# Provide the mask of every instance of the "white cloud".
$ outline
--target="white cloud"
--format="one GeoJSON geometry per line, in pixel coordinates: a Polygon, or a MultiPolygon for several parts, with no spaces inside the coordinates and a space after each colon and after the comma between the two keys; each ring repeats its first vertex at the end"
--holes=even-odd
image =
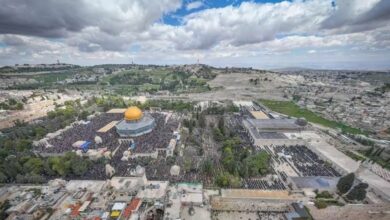
{"type": "Polygon", "coordinates": [[[204,5],[202,1],[195,1],[193,2],[189,2],[186,6],[186,10],[189,11],[200,8],[201,7],[204,5]]]}
{"type": "MultiPolygon", "coordinates": [[[[5,21],[1,20],[7,13],[0,9],[0,64],[15,62],[15,60],[37,61],[67,59],[71,62],[91,63],[96,62],[128,62],[130,57],[137,61],[163,62],[172,63],[193,62],[197,57],[218,63],[235,57],[234,62],[247,62],[248,58],[267,60],[264,56],[275,57],[295,56],[292,51],[303,48],[308,53],[322,51],[315,56],[325,56],[324,50],[331,49],[342,54],[351,49],[357,50],[356,54],[364,55],[363,51],[385,51],[390,55],[390,31],[389,14],[383,13],[390,5],[388,0],[338,1],[336,9],[332,8],[331,3],[323,0],[289,1],[277,3],[266,3],[244,2],[237,6],[228,6],[221,8],[210,8],[191,13],[182,18],[183,23],[177,26],[166,24],[160,19],[165,15],[179,9],[183,3],[179,0],[157,0],[153,2],[146,0],[127,1],[123,0],[100,0],[89,2],[88,8],[83,7],[84,0],[77,0],[81,5],[72,11],[72,1],[55,1],[65,9],[58,11],[54,21],[42,22],[42,16],[50,16],[43,13],[41,15],[36,12],[37,8],[35,4],[27,10],[20,9],[10,10],[17,17],[9,17],[5,21]],[[19,19],[29,13],[31,23],[19,19]],[[136,51],[131,50],[133,44],[140,48],[136,51]],[[74,18],[80,18],[81,23],[76,23],[74,18]],[[25,27],[30,23],[31,29],[25,27]]],[[[190,11],[202,5],[202,1],[193,1],[184,6],[190,11]]],[[[32,3],[26,0],[4,0],[7,4],[22,2],[32,3]]],[[[53,7],[54,2],[47,3],[53,7]]]]}
{"type": "Polygon", "coordinates": [[[104,32],[114,35],[124,32],[137,32],[142,31],[161,18],[163,15],[176,10],[181,7],[181,0],[96,0],[92,1],[86,0],[74,0],[70,1],[66,0],[36,0],[32,1],[28,0],[2,0],[0,10],[0,34],[18,34],[35,36],[54,37],[66,37],[73,33],[82,31],[84,28],[95,27],[104,32]]]}
{"type": "Polygon", "coordinates": [[[321,21],[326,18],[331,6],[324,1],[297,1],[295,2],[284,2],[273,4],[259,4],[252,2],[245,2],[237,7],[230,6],[222,8],[209,9],[190,14],[184,18],[184,23],[181,27],[171,29],[177,34],[169,34],[173,37],[178,37],[179,39],[175,40],[177,49],[181,50],[192,49],[207,49],[222,43],[227,43],[236,46],[261,42],[275,39],[279,35],[286,35],[306,33],[310,33],[316,29],[321,21]]]}

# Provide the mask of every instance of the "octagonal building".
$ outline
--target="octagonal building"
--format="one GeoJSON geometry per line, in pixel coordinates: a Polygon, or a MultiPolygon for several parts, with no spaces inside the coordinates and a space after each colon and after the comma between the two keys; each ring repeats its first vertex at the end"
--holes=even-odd
{"type": "Polygon", "coordinates": [[[115,127],[120,137],[136,137],[151,132],[155,126],[155,122],[154,118],[150,115],[146,113],[144,114],[138,107],[132,106],[127,109],[124,114],[124,119],[117,123],[115,127]]]}

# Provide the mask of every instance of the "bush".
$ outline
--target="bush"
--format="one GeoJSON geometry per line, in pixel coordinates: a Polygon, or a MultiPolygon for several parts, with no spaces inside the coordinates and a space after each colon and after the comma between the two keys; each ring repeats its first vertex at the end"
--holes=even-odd
{"type": "Polygon", "coordinates": [[[317,193],[316,198],[333,198],[331,194],[327,191],[324,191],[320,193],[317,193]]]}
{"type": "Polygon", "coordinates": [[[314,205],[319,209],[323,209],[327,207],[327,203],[325,201],[321,200],[317,200],[319,199],[315,200],[314,205]]]}

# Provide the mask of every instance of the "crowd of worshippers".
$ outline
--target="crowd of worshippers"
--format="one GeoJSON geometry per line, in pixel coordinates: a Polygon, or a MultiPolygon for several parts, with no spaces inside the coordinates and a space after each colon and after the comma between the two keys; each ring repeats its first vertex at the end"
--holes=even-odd
{"type": "MultiPolygon", "coordinates": [[[[38,146],[36,150],[47,153],[63,153],[74,150],[73,143],[80,140],[90,141],[89,149],[106,148],[112,152],[116,151],[109,163],[114,168],[117,175],[126,176],[130,175],[130,171],[140,165],[146,168],[147,179],[156,180],[171,180],[175,181],[188,180],[199,180],[191,174],[184,174],[177,177],[171,176],[169,172],[172,164],[167,164],[165,156],[160,157],[156,160],[149,157],[131,158],[127,161],[122,161],[123,152],[129,149],[133,141],[135,144],[135,148],[131,150],[134,152],[150,152],[158,148],[166,148],[172,138],[175,138],[174,133],[177,129],[179,125],[179,120],[174,116],[167,118],[165,114],[157,113],[150,113],[155,120],[156,125],[152,132],[136,137],[130,138],[126,141],[119,142],[120,138],[116,131],[115,126],[106,132],[96,132],[100,129],[112,121],[118,121],[123,118],[123,114],[102,114],[90,119],[88,123],[75,124],[69,129],[64,131],[59,135],[47,141],[54,147],[38,146]],[[95,136],[101,137],[103,143],[95,143],[95,136]],[[149,163],[152,159],[154,163],[149,163]]],[[[106,179],[105,168],[105,164],[96,163],[84,176],[93,179],[106,179]]]]}
{"type": "MultiPolygon", "coordinates": [[[[118,121],[123,118],[123,114],[113,114],[107,113],[95,116],[85,123],[74,123],[70,129],[64,131],[56,137],[52,138],[47,141],[53,147],[46,147],[43,143],[34,149],[39,152],[52,153],[62,153],[74,150],[73,144],[78,141],[90,141],[89,149],[105,148],[112,151],[116,149],[120,144],[118,140],[119,136],[116,131],[115,126],[106,132],[96,132],[100,129],[112,121],[118,121]],[[101,137],[102,143],[95,143],[95,137],[97,136],[101,137]]],[[[171,117],[168,121],[165,121],[166,118],[164,114],[158,113],[152,113],[151,115],[155,118],[156,126],[150,133],[133,138],[136,148],[132,150],[136,152],[150,152],[157,148],[166,148],[173,137],[173,131],[176,130],[179,124],[178,120],[171,117]]],[[[130,147],[128,142],[123,142],[120,148],[121,152],[117,152],[116,156],[121,157],[124,150],[126,150],[130,147]]]]}
{"type": "MultiPolygon", "coordinates": [[[[151,113],[154,119],[156,124],[154,129],[149,133],[136,137],[132,138],[136,147],[132,151],[132,153],[149,153],[153,152],[158,148],[164,148],[168,147],[170,140],[174,137],[173,133],[178,129],[179,122],[171,117],[167,122],[165,115],[157,113],[151,113]]],[[[130,145],[132,143],[129,141],[124,141],[120,144],[125,147],[130,145]]]]}
{"type": "Polygon", "coordinates": [[[286,188],[284,184],[278,179],[271,181],[264,180],[260,179],[244,179],[242,184],[243,186],[243,188],[249,189],[253,189],[272,190],[285,190],[286,188]]]}
{"type": "Polygon", "coordinates": [[[115,168],[116,175],[121,176],[128,176],[131,174],[131,170],[135,169],[137,165],[139,165],[145,168],[145,173],[148,180],[168,180],[173,183],[184,182],[198,182],[202,181],[206,176],[200,172],[196,171],[187,171],[181,170],[179,175],[175,176],[171,175],[170,171],[172,164],[168,163],[166,157],[159,157],[155,159],[148,157],[137,157],[135,158],[131,158],[125,162],[118,160],[111,160],[110,164],[115,168]]]}
{"type": "Polygon", "coordinates": [[[181,167],[181,170],[179,175],[175,176],[171,175],[170,170],[172,165],[168,163],[167,162],[165,158],[157,158],[159,159],[155,160],[146,167],[146,174],[148,179],[153,180],[168,180],[173,183],[178,182],[194,182],[201,181],[203,175],[199,172],[190,170],[185,172],[184,167],[181,167]]]}
{"type": "Polygon", "coordinates": [[[277,163],[287,163],[287,160],[293,163],[294,167],[298,170],[301,176],[326,176],[337,177],[341,175],[332,167],[324,161],[316,154],[304,145],[295,145],[289,146],[283,145],[281,146],[274,146],[273,148],[276,154],[280,153],[291,156],[291,157],[287,159],[286,157],[280,157],[276,159],[277,163]]]}
{"type": "Polygon", "coordinates": [[[74,123],[70,129],[64,131],[57,136],[48,140],[48,143],[53,147],[47,147],[42,144],[36,150],[48,153],[61,153],[70,151],[74,150],[73,144],[77,141],[91,141],[90,148],[95,148],[95,142],[94,140],[96,136],[100,136],[102,139],[105,146],[109,145],[110,141],[108,137],[112,136],[112,133],[97,133],[97,131],[104,126],[112,121],[119,120],[124,116],[121,114],[101,114],[94,117],[90,120],[86,122],[74,123]]]}
{"type": "MultiPolygon", "coordinates": [[[[212,210],[212,219],[217,219],[217,220],[226,218],[226,213],[228,213],[228,215],[237,216],[237,220],[240,215],[239,219],[246,219],[251,220],[251,218],[249,218],[245,217],[249,214],[250,216],[255,211],[253,209],[257,209],[260,210],[267,206],[265,205],[268,203],[256,203],[250,202],[252,203],[248,204],[245,202],[240,201],[239,203],[234,205],[232,204],[228,205],[231,206],[231,210],[212,210]]],[[[265,219],[270,220],[284,220],[286,219],[283,211],[257,211],[254,213],[256,213],[257,218],[253,218],[253,220],[265,219]]]]}
{"type": "Polygon", "coordinates": [[[259,218],[258,219],[276,220],[284,220],[287,218],[285,218],[283,213],[277,212],[258,212],[257,214],[259,218]]]}

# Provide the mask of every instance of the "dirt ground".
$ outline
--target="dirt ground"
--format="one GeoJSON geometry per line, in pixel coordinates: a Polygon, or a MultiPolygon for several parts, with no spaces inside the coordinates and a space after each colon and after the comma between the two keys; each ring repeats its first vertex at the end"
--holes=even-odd
{"type": "Polygon", "coordinates": [[[318,209],[313,206],[308,206],[312,215],[314,219],[319,220],[339,219],[348,220],[371,220],[369,219],[376,220],[385,220],[390,219],[390,214],[389,212],[390,208],[390,204],[360,205],[354,205],[346,205],[341,207],[337,206],[331,206],[324,209],[318,209]]]}
{"type": "Polygon", "coordinates": [[[209,84],[213,91],[197,94],[189,94],[188,97],[193,100],[251,100],[260,98],[271,99],[278,99],[283,100],[283,91],[285,87],[296,83],[296,79],[291,79],[284,76],[280,76],[274,73],[256,74],[234,73],[228,74],[220,74],[214,79],[209,82],[209,84]],[[257,85],[250,82],[250,79],[257,79],[258,77],[259,81],[257,85]]]}

